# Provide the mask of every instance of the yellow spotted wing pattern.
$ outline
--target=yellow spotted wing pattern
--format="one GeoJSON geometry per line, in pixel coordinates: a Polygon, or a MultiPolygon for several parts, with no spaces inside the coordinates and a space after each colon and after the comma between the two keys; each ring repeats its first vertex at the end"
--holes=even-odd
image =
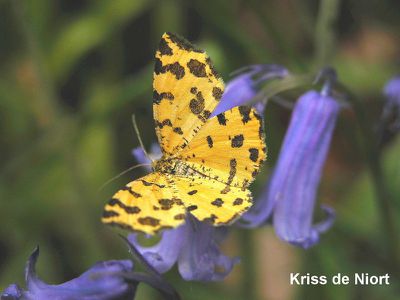
{"type": "Polygon", "coordinates": [[[162,38],[156,53],[156,61],[154,73],[153,108],[157,135],[163,154],[162,158],[153,164],[153,173],[131,182],[123,189],[117,192],[105,207],[102,222],[141,232],[152,234],[163,228],[173,228],[183,223],[188,212],[201,221],[207,221],[215,225],[224,225],[232,222],[251,206],[251,194],[248,188],[256,175],[265,157],[265,149],[262,120],[252,108],[242,106],[237,107],[209,119],[209,117],[221,98],[224,88],[223,83],[215,71],[208,56],[185,40],[167,32],[162,38]]]}
{"type": "Polygon", "coordinates": [[[218,115],[208,120],[200,132],[196,135],[187,148],[181,151],[181,159],[185,160],[189,164],[190,168],[218,181],[225,183],[228,189],[232,186],[243,188],[248,187],[258,172],[260,166],[265,159],[266,154],[265,151],[263,127],[261,118],[254,109],[246,106],[239,106],[218,115]]]}
{"type": "Polygon", "coordinates": [[[208,56],[201,50],[199,50],[185,40],[178,37],[172,34],[167,33],[163,35],[156,53],[156,60],[154,72],[153,91],[153,111],[156,124],[156,131],[160,145],[164,153],[175,154],[180,148],[184,148],[196,134],[209,117],[222,96],[224,86],[222,81],[214,69],[208,56]]]}
{"type": "Polygon", "coordinates": [[[107,204],[103,213],[102,221],[107,224],[116,225],[131,230],[141,231],[147,233],[152,234],[163,228],[174,228],[184,222],[186,210],[181,201],[176,197],[171,185],[171,181],[168,175],[155,172],[149,174],[126,185],[123,189],[119,190],[107,204]],[[164,218],[167,211],[168,218],[164,218]]]}
{"type": "Polygon", "coordinates": [[[252,205],[250,190],[231,186],[229,192],[226,192],[226,184],[219,181],[202,176],[194,175],[189,177],[174,177],[174,182],[180,198],[189,212],[201,221],[207,221],[217,226],[220,225],[226,225],[232,222],[252,205]]]}

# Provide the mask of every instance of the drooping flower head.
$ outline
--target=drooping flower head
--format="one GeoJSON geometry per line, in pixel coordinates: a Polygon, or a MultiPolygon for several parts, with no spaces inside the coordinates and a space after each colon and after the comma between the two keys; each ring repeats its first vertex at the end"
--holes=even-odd
{"type": "Polygon", "coordinates": [[[168,272],[176,262],[179,272],[184,280],[192,281],[216,281],[224,279],[232,270],[234,265],[239,261],[238,258],[230,258],[222,254],[218,245],[225,237],[227,233],[227,229],[222,227],[214,227],[207,223],[198,221],[190,216],[186,223],[175,229],[167,230],[162,232],[160,242],[154,246],[150,247],[144,247],[139,244],[137,240],[137,234],[130,234],[128,237],[129,241],[134,245],[144,257],[155,269],[161,273],[168,272]]]}
{"type": "Polygon", "coordinates": [[[14,284],[10,285],[1,295],[1,299],[21,299],[28,300],[47,299],[70,300],[86,299],[87,300],[118,300],[133,299],[139,282],[133,283],[125,281],[122,274],[133,271],[133,263],[129,260],[116,260],[100,262],[96,264],[78,277],[62,284],[54,285],[47,284],[38,278],[35,271],[36,262],[39,255],[39,249],[37,248],[30,257],[27,264],[25,274],[27,289],[23,290],[18,286],[14,284]]]}
{"type": "Polygon", "coordinates": [[[278,236],[283,240],[306,249],[318,242],[320,233],[326,231],[332,225],[334,218],[334,211],[326,205],[322,207],[329,217],[320,224],[313,225],[313,217],[317,191],[326,159],[340,107],[339,103],[330,95],[330,88],[324,88],[322,92],[310,91],[301,96],[298,100],[294,108],[289,126],[287,130],[275,168],[267,186],[252,209],[242,217],[245,226],[252,227],[263,225],[272,214],[274,228],[278,236]]]}
{"type": "Polygon", "coordinates": [[[159,291],[165,300],[179,300],[180,296],[172,286],[162,278],[160,274],[148,264],[146,260],[141,256],[133,245],[128,243],[130,251],[136,259],[148,272],[134,272],[134,263],[130,260],[115,260],[99,262],[78,277],[64,283],[56,285],[51,285],[44,282],[38,278],[35,271],[35,267],[39,254],[39,248],[36,248],[28,260],[25,272],[26,284],[26,290],[24,290],[14,283],[9,286],[0,294],[2,300],[39,300],[43,299],[68,300],[130,300],[134,299],[138,284],[142,282],[146,283],[159,291]]]}

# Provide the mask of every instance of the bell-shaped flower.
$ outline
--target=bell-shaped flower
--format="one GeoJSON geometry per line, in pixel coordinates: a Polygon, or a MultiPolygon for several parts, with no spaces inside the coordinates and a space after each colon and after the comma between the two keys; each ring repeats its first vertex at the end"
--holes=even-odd
{"type": "Polygon", "coordinates": [[[318,186],[321,178],[323,168],[327,155],[340,108],[340,104],[325,90],[323,92],[309,91],[299,98],[294,108],[289,126],[287,130],[275,168],[268,183],[253,207],[242,218],[242,226],[249,227],[255,227],[263,224],[272,216],[274,228],[278,236],[283,240],[306,249],[318,242],[320,233],[328,230],[333,223],[334,217],[334,210],[328,207],[321,206],[328,216],[326,220],[318,224],[313,224],[313,218],[318,186]]]}
{"type": "Polygon", "coordinates": [[[139,244],[137,240],[137,234],[130,234],[128,237],[129,241],[134,245],[143,256],[155,269],[161,273],[168,271],[177,262],[179,272],[184,280],[206,281],[215,281],[224,279],[231,271],[234,265],[238,262],[238,258],[230,258],[222,254],[218,245],[225,237],[227,233],[226,228],[220,227],[214,227],[207,223],[198,221],[194,218],[189,216],[186,221],[186,223],[175,229],[165,231],[161,233],[161,239],[158,244],[150,247],[144,247],[139,244]]]}
{"type": "Polygon", "coordinates": [[[23,290],[18,286],[13,284],[6,288],[1,295],[1,299],[12,299],[31,300],[46,299],[69,300],[125,300],[132,299],[135,295],[137,286],[139,282],[129,282],[124,279],[123,274],[130,273],[133,269],[133,263],[129,260],[116,260],[100,262],[96,264],[78,277],[62,284],[54,285],[47,284],[38,278],[35,271],[35,267],[39,252],[38,247],[32,254],[29,259],[26,267],[25,274],[27,289],[23,290]]]}
{"type": "Polygon", "coordinates": [[[44,299],[65,300],[132,300],[135,296],[138,284],[142,282],[151,286],[160,292],[164,299],[169,300],[177,300],[181,299],[179,295],[173,287],[161,277],[160,273],[150,266],[143,257],[132,244],[128,243],[130,251],[139,264],[143,266],[147,272],[137,272],[133,271],[134,263],[130,260],[115,260],[99,262],[78,277],[64,283],[56,285],[51,285],[44,282],[38,278],[35,271],[35,266],[40,251],[37,247],[28,260],[25,272],[27,290],[24,290],[15,284],[9,285],[0,295],[2,300],[40,300],[44,299]]]}

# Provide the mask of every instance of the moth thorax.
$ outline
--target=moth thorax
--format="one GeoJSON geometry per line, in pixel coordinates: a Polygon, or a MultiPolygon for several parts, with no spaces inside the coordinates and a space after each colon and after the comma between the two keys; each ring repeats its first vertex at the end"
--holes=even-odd
{"type": "Polygon", "coordinates": [[[153,163],[153,167],[154,171],[163,173],[167,173],[177,175],[188,175],[188,174],[190,170],[188,166],[188,165],[181,161],[176,159],[161,159],[159,160],[158,160],[153,163]]]}
{"type": "Polygon", "coordinates": [[[173,162],[171,159],[167,159],[161,158],[161,159],[154,161],[152,166],[154,170],[154,171],[162,173],[171,173],[171,171],[173,168],[173,162]]]}

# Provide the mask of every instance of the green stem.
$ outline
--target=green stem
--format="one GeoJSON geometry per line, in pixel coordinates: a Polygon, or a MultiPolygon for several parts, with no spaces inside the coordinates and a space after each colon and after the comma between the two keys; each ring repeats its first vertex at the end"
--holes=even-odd
{"type": "Polygon", "coordinates": [[[339,0],[321,0],[318,13],[316,25],[315,38],[315,67],[320,68],[327,65],[331,60],[334,53],[335,37],[335,33],[333,28],[333,24],[336,20],[338,14],[339,0]]]}
{"type": "Polygon", "coordinates": [[[256,103],[264,101],[266,99],[270,99],[274,96],[285,91],[302,87],[311,86],[313,81],[315,78],[315,74],[303,74],[301,75],[290,75],[282,79],[269,82],[265,86],[258,94],[253,97],[253,99],[246,104],[250,106],[256,103]]]}

